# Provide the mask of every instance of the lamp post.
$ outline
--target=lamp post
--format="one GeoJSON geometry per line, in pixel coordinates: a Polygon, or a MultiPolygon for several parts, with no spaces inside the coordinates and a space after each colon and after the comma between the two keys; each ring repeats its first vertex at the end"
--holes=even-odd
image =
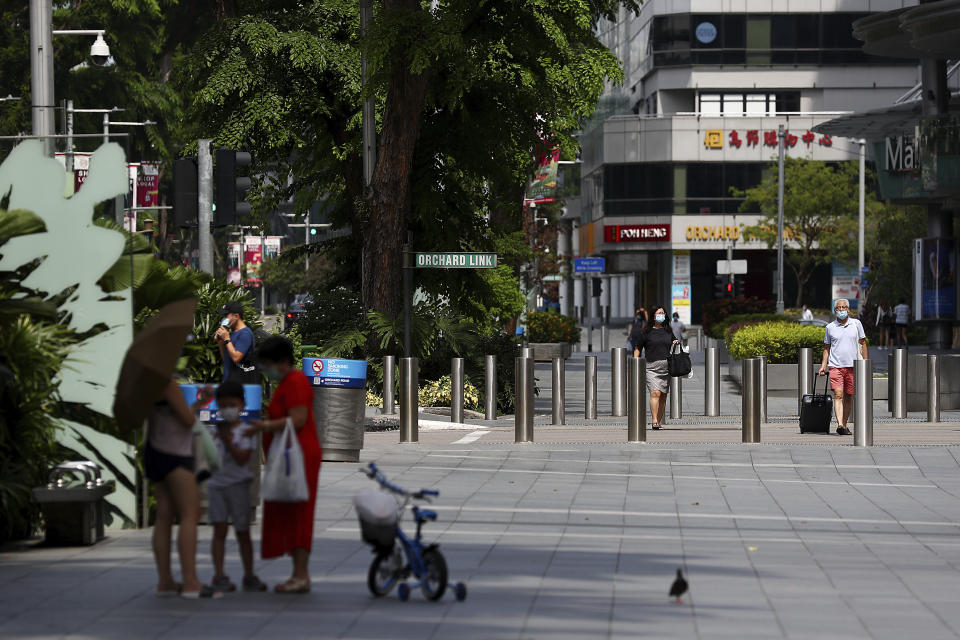
{"type": "Polygon", "coordinates": [[[776,311],[779,315],[784,313],[784,294],[783,285],[784,277],[783,273],[784,265],[784,172],[785,137],[784,125],[780,124],[778,128],[778,221],[777,244],[777,294],[776,311]]]}
{"type": "Polygon", "coordinates": [[[109,48],[103,38],[105,30],[69,30],[53,31],[52,26],[52,0],[30,0],[30,41],[32,120],[32,129],[35,136],[41,137],[45,155],[52,156],[55,130],[54,117],[54,89],[52,36],[57,35],[96,35],[97,39],[91,49],[91,56],[93,63],[99,66],[106,64],[110,57],[109,48]]]}

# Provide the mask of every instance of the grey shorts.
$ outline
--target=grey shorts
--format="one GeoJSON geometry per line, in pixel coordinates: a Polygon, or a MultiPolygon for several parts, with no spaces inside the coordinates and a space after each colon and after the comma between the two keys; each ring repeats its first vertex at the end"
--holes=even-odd
{"type": "Polygon", "coordinates": [[[650,392],[655,391],[659,391],[664,394],[667,394],[669,390],[669,369],[667,360],[662,360],[658,361],[646,362],[646,384],[650,392]]]}
{"type": "Polygon", "coordinates": [[[232,522],[236,531],[245,533],[250,527],[250,482],[239,482],[225,487],[208,487],[208,522],[213,523],[221,523],[232,522]]]}

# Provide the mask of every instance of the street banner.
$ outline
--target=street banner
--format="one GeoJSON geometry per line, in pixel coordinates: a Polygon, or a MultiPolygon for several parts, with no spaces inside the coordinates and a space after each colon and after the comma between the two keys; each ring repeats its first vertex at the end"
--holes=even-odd
{"type": "Polygon", "coordinates": [[[262,260],[262,244],[261,237],[257,236],[248,236],[244,238],[244,262],[246,273],[246,279],[245,283],[249,287],[257,288],[261,285],[261,281],[259,277],[262,260]]]}
{"type": "Polygon", "coordinates": [[[536,203],[550,203],[555,201],[560,151],[558,146],[552,150],[542,155],[539,160],[535,176],[528,189],[526,200],[536,203]]]}
{"type": "Polygon", "coordinates": [[[227,270],[227,283],[240,287],[242,279],[241,258],[243,252],[241,243],[237,242],[230,242],[227,247],[227,259],[228,263],[227,270]]]}
{"type": "Polygon", "coordinates": [[[138,176],[137,174],[136,206],[141,208],[159,206],[158,194],[159,180],[159,164],[151,162],[145,162],[140,165],[138,176]]]}
{"type": "Polygon", "coordinates": [[[831,293],[834,306],[837,299],[842,298],[846,298],[849,302],[850,310],[857,309],[861,289],[860,286],[860,277],[855,263],[843,263],[833,259],[832,266],[832,289],[831,293]]]}
{"type": "Polygon", "coordinates": [[[914,315],[920,320],[949,320],[957,317],[956,308],[957,301],[956,286],[957,245],[955,238],[924,238],[915,240],[915,266],[916,282],[919,286],[919,303],[914,315]]]}
{"type": "Polygon", "coordinates": [[[691,301],[691,275],[690,250],[677,250],[673,252],[672,271],[672,283],[671,292],[672,312],[678,313],[680,321],[686,325],[692,324],[691,301]]]}

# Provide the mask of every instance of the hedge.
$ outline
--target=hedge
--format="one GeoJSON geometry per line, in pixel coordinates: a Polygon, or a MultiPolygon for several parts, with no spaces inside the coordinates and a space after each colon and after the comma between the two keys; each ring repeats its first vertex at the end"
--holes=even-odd
{"type": "Polygon", "coordinates": [[[774,313],[776,304],[772,301],[764,299],[740,297],[716,299],[705,303],[702,314],[702,323],[707,336],[717,339],[724,339],[724,333],[727,325],[718,326],[733,315],[751,314],[774,313]]]}
{"type": "Polygon", "coordinates": [[[774,313],[750,313],[748,314],[739,314],[733,315],[714,324],[716,331],[720,332],[728,344],[733,335],[738,331],[744,327],[769,322],[791,322],[790,318],[774,313]]]}
{"type": "Polygon", "coordinates": [[[817,360],[822,354],[825,328],[788,322],[770,322],[745,327],[736,332],[727,346],[731,357],[740,360],[753,357],[766,356],[770,364],[797,364],[800,349],[808,347],[814,349],[814,356],[817,360]]]}
{"type": "Polygon", "coordinates": [[[560,314],[554,311],[535,311],[527,313],[528,338],[530,342],[541,343],[547,343],[578,342],[580,338],[580,330],[577,326],[576,321],[573,317],[560,314]]]}

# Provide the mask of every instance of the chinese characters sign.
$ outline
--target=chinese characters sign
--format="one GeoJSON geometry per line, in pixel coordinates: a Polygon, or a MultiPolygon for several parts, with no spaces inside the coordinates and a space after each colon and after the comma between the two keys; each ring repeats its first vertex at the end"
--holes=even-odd
{"type": "MultiPolygon", "coordinates": [[[[727,134],[727,144],[729,148],[739,149],[743,147],[750,148],[762,147],[777,148],[778,144],[778,132],[774,130],[764,130],[744,130],[742,138],[739,130],[730,130],[727,134]]],[[[787,148],[794,148],[801,143],[809,149],[815,143],[822,147],[832,147],[832,140],[830,135],[817,135],[808,130],[800,136],[785,131],[784,143],[787,148]]],[[[705,130],[704,145],[706,149],[724,149],[724,130],[705,130]]]]}

